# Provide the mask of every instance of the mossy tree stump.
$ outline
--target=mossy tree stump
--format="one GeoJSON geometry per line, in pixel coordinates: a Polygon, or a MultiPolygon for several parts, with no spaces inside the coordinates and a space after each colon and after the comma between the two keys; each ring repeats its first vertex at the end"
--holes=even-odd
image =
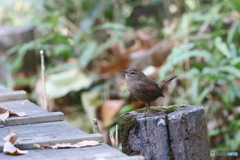
{"type": "Polygon", "coordinates": [[[204,108],[199,106],[193,106],[179,105],[181,106],[174,105],[176,106],[160,107],[151,107],[151,110],[153,113],[145,117],[141,116],[141,114],[146,108],[130,112],[121,116],[119,123],[119,128],[120,138],[122,142],[122,151],[128,155],[132,155],[143,154],[146,160],[167,160],[174,159],[178,160],[187,159],[191,160],[198,159],[202,159],[206,160],[210,159],[210,153],[208,137],[207,132],[207,124],[206,122],[204,108]]]}

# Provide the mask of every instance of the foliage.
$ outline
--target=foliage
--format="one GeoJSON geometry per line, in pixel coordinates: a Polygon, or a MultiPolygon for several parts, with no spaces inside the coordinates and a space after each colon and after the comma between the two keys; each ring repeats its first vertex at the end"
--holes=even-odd
{"type": "Polygon", "coordinates": [[[211,123],[210,137],[213,142],[216,137],[221,138],[221,144],[212,143],[211,145],[214,151],[239,151],[240,142],[239,139],[239,112],[234,113],[239,106],[240,98],[239,82],[240,74],[240,54],[238,38],[239,38],[239,13],[237,9],[240,5],[237,1],[224,1],[224,2],[213,5],[208,12],[199,12],[196,8],[182,17],[178,27],[175,31],[177,36],[173,37],[175,39],[187,39],[187,42],[173,48],[172,53],[167,59],[166,63],[161,68],[159,73],[160,77],[164,77],[170,69],[174,68],[174,71],[182,81],[181,85],[174,89],[181,90],[180,98],[176,99],[174,103],[188,103],[196,105],[204,105],[208,112],[209,120],[217,123],[211,123]],[[225,124],[219,123],[220,118],[225,124]],[[182,25],[186,25],[183,27],[179,27],[182,25]],[[201,30],[205,27],[204,31],[201,30]]]}
{"type": "MultiPolygon", "coordinates": [[[[116,98],[120,99],[129,97],[126,86],[121,83],[122,78],[117,76],[102,75],[98,72],[102,67],[102,63],[109,63],[115,59],[121,59],[122,52],[107,54],[105,50],[111,48],[115,42],[123,48],[128,51],[127,43],[123,35],[130,31],[133,32],[144,27],[151,28],[154,32],[155,38],[169,39],[174,45],[171,54],[166,58],[166,63],[159,68],[159,79],[162,79],[171,73],[178,75],[179,83],[175,88],[172,97],[169,103],[202,105],[206,107],[209,124],[209,134],[211,137],[211,147],[216,151],[239,151],[240,141],[239,142],[240,124],[239,116],[240,92],[240,84],[239,80],[240,76],[240,51],[239,47],[240,27],[240,4],[238,0],[230,0],[222,1],[218,0],[206,1],[195,1],[187,0],[179,2],[175,1],[150,0],[144,1],[134,1],[128,0],[124,1],[93,0],[89,1],[85,0],[79,1],[60,0],[57,2],[44,0],[36,2],[27,0],[23,1],[16,0],[11,3],[0,2],[10,16],[6,18],[5,23],[12,24],[22,24],[17,15],[24,15],[26,22],[31,24],[37,26],[37,39],[23,45],[13,47],[8,53],[13,62],[7,65],[9,70],[14,71],[18,70],[22,64],[22,60],[27,50],[34,50],[38,51],[42,49],[46,51],[46,62],[47,74],[51,76],[67,72],[73,68],[78,68],[89,77],[89,84],[85,86],[78,86],[76,82],[77,77],[69,75],[62,78],[67,78],[64,94],[78,88],[78,90],[85,88],[85,92],[82,93],[81,97],[83,105],[90,104],[93,108],[98,106],[94,102],[100,103],[100,99],[107,100],[112,98],[116,98]],[[157,14],[144,15],[143,13],[151,13],[156,7],[164,6],[162,10],[157,14]],[[131,13],[140,14],[138,18],[131,13]],[[215,141],[218,137],[221,141],[219,142],[215,141]],[[72,57],[75,61],[69,61],[72,57]],[[69,82],[73,82],[73,88],[69,82]],[[178,9],[175,12],[174,7],[178,9]],[[101,78],[105,76],[108,78],[101,78]]],[[[131,50],[126,54],[133,54],[137,50],[131,50]]],[[[86,77],[81,80],[77,80],[86,82],[86,77]]],[[[143,44],[139,50],[145,49],[143,44]]],[[[135,39],[136,45],[139,40],[135,39]]],[[[124,62],[118,63],[123,66],[124,62]]],[[[153,44],[150,48],[154,48],[153,44]]],[[[117,50],[116,46],[113,50],[117,50]]]]}

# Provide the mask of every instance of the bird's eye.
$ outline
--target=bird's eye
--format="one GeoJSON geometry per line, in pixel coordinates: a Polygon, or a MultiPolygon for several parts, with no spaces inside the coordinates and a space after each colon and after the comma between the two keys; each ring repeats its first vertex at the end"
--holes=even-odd
{"type": "Polygon", "coordinates": [[[134,74],[134,72],[131,72],[131,74],[134,74]]]}

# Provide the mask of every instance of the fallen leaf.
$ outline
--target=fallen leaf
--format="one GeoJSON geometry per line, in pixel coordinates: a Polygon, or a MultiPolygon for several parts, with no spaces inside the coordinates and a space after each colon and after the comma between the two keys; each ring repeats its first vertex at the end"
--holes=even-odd
{"type": "Polygon", "coordinates": [[[7,141],[4,143],[3,152],[10,155],[21,155],[29,153],[28,152],[28,150],[20,150],[14,146],[11,142],[7,141]]]}
{"type": "Polygon", "coordinates": [[[9,129],[8,130],[8,135],[3,139],[6,141],[8,141],[13,144],[15,143],[18,137],[18,136],[9,129]]]}
{"type": "Polygon", "coordinates": [[[125,100],[123,99],[119,100],[109,100],[105,101],[101,107],[101,109],[102,119],[103,123],[109,123],[111,121],[121,108],[125,102],[125,100]]]}
{"type": "Polygon", "coordinates": [[[48,145],[42,145],[41,148],[43,149],[52,148],[52,146],[48,145]]]}
{"type": "Polygon", "coordinates": [[[79,147],[90,146],[94,146],[99,145],[101,144],[97,141],[89,141],[85,140],[82,142],[78,142],[77,145],[81,146],[79,147]]]}
{"type": "Polygon", "coordinates": [[[92,141],[84,140],[83,142],[79,142],[75,144],[68,143],[56,144],[52,146],[48,145],[42,145],[41,148],[49,148],[56,149],[71,148],[79,148],[83,147],[96,146],[101,144],[97,141],[92,141]]]}
{"type": "Polygon", "coordinates": [[[9,110],[4,108],[0,107],[0,118],[3,122],[5,125],[5,121],[9,116],[9,110]]]}
{"type": "Polygon", "coordinates": [[[29,116],[24,112],[19,112],[13,113],[15,112],[10,111],[9,115],[11,116],[9,117],[20,117],[29,116]]]}
{"type": "Polygon", "coordinates": [[[39,149],[43,149],[43,147],[38,144],[33,144],[34,148],[39,149]]]}
{"type": "Polygon", "coordinates": [[[20,117],[26,116],[28,115],[24,112],[19,112],[15,113],[6,108],[0,107],[0,118],[3,122],[5,124],[6,119],[9,117],[17,117],[15,116],[20,117]]]}

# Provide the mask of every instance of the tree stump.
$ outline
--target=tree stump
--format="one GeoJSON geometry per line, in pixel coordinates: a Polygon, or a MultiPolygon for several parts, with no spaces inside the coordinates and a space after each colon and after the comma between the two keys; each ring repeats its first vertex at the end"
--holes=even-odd
{"type": "Polygon", "coordinates": [[[206,122],[204,108],[199,106],[182,106],[174,105],[176,106],[162,107],[151,107],[151,110],[153,113],[145,117],[141,116],[141,114],[145,109],[145,108],[127,113],[127,114],[122,115],[119,121],[119,130],[120,138],[122,142],[122,151],[129,155],[134,155],[143,154],[146,160],[168,160],[172,159],[179,160],[187,159],[191,160],[198,159],[202,159],[206,160],[210,159],[210,153],[208,137],[207,132],[207,124],[206,122]]]}

